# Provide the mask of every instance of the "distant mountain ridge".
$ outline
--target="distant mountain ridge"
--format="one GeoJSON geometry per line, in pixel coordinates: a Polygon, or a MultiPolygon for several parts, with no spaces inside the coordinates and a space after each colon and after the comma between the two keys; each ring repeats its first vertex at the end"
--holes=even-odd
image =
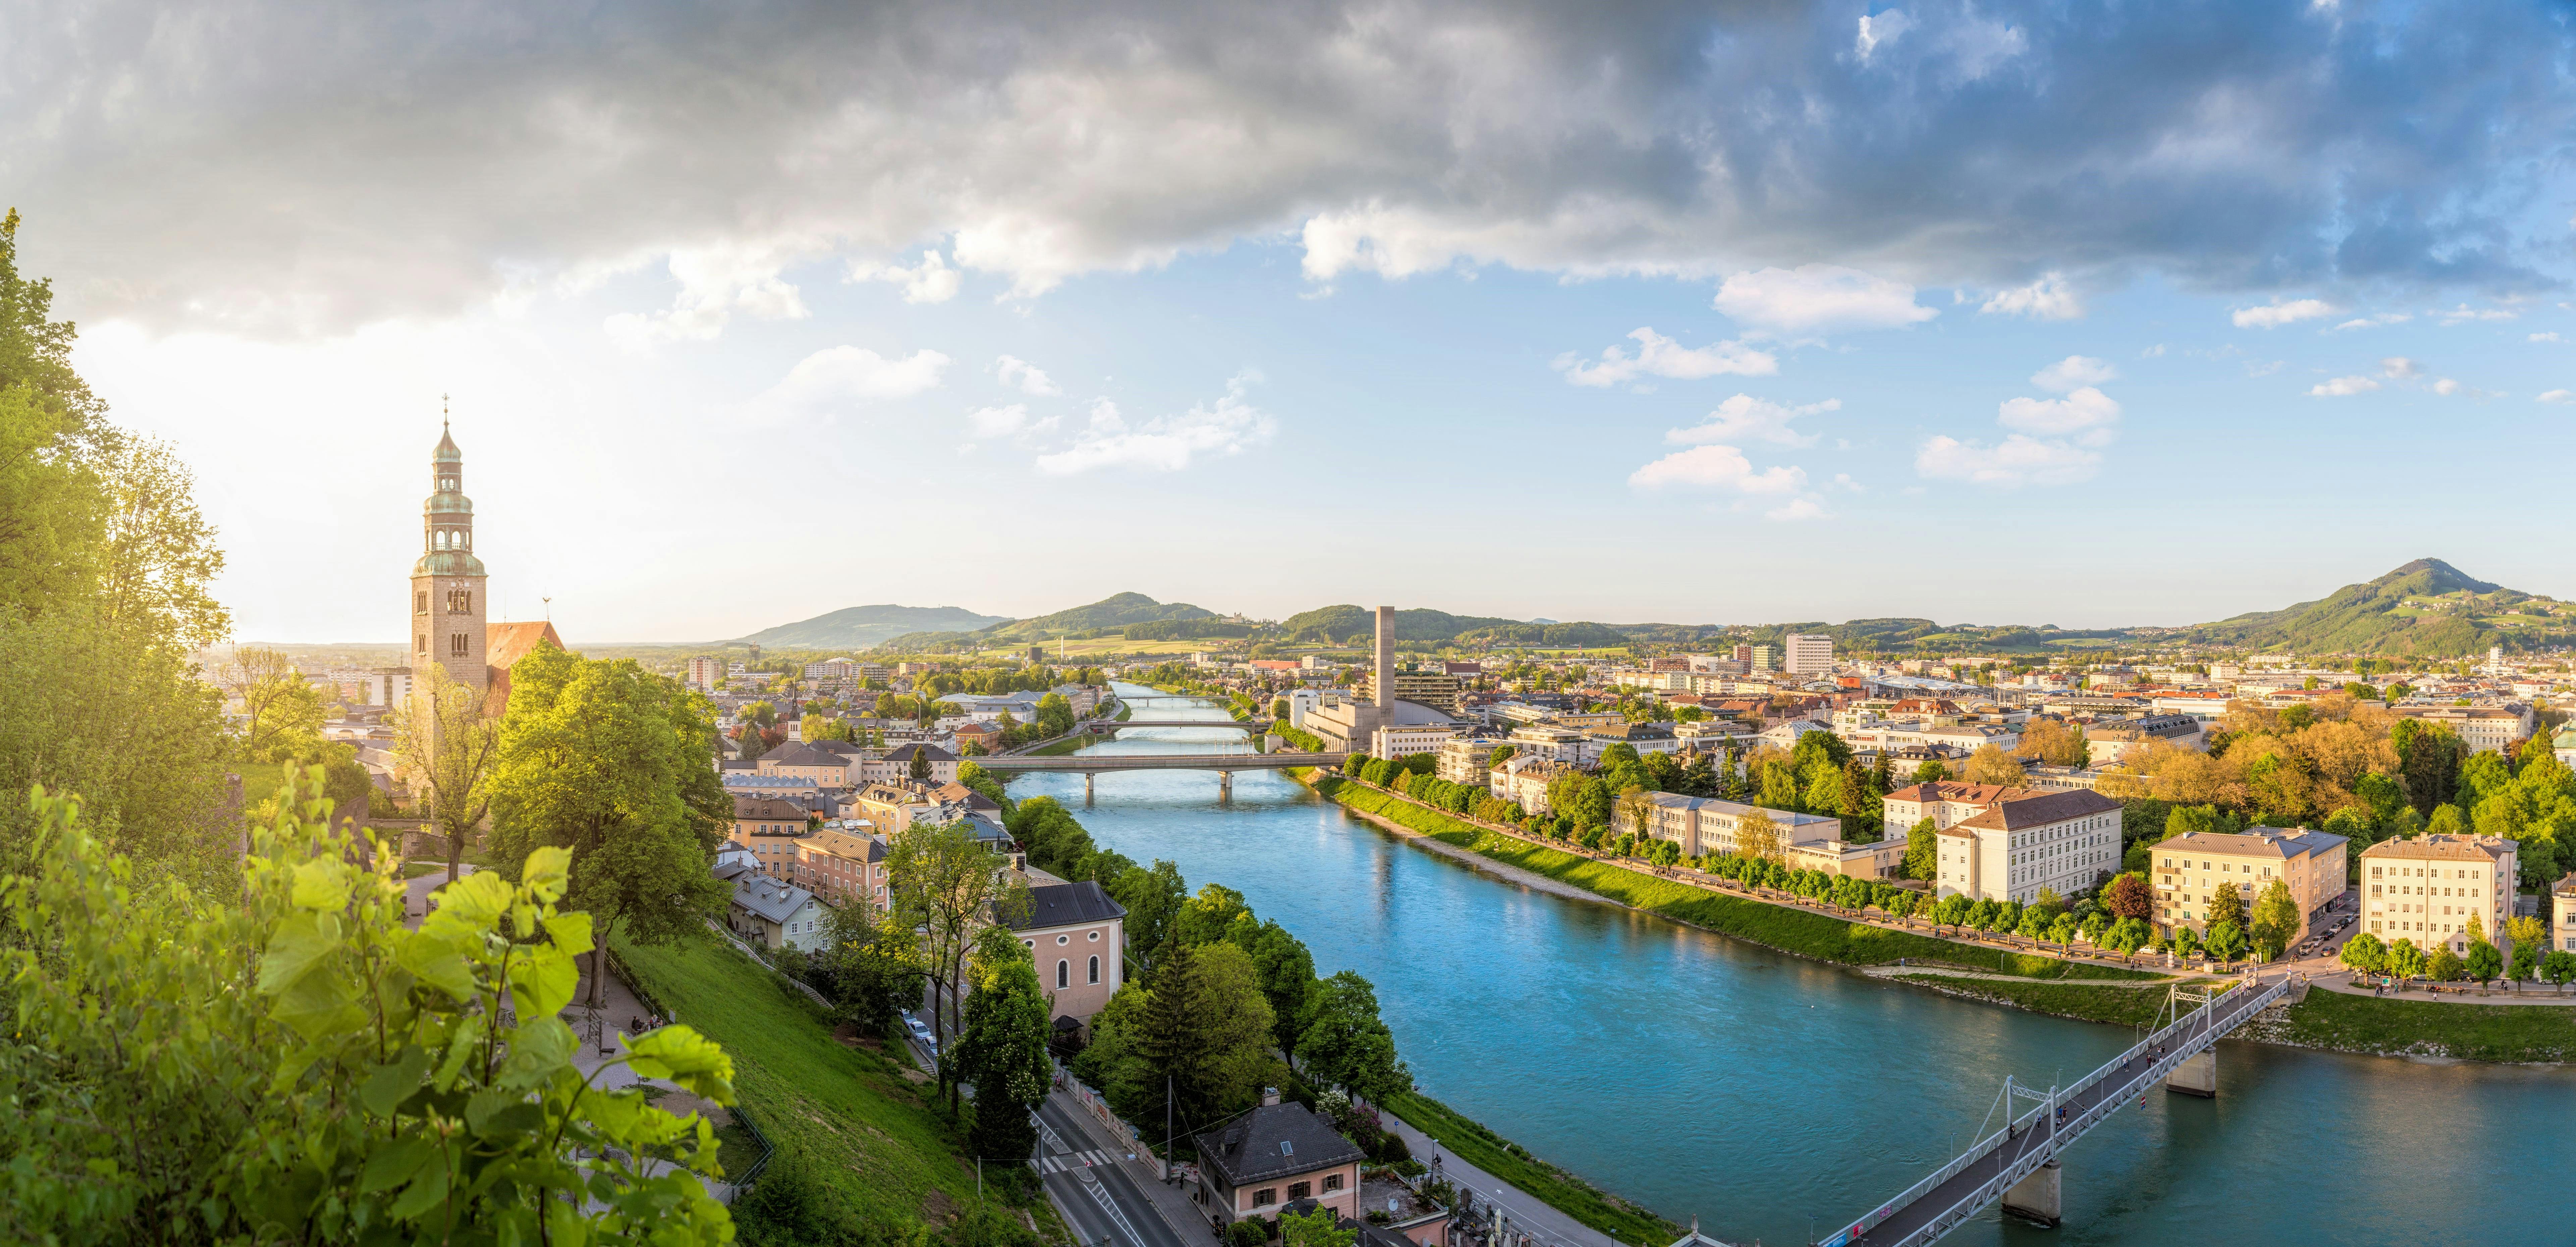
{"type": "Polygon", "coordinates": [[[846,608],[794,623],[777,626],[740,638],[742,642],[776,648],[853,649],[871,648],[903,634],[926,631],[966,631],[1010,622],[1009,617],[986,615],[956,607],[918,607],[884,604],[846,608]]]}
{"type": "Polygon", "coordinates": [[[2261,649],[2280,648],[2301,652],[2350,652],[2387,656],[2453,658],[2474,656],[2510,637],[2522,649],[2560,633],[2549,629],[2502,628],[2480,617],[2493,609],[2546,599],[2471,577],[2439,558],[2418,558],[2366,583],[2347,585],[2324,598],[2268,612],[2254,612],[2185,630],[2193,640],[2261,649]]]}

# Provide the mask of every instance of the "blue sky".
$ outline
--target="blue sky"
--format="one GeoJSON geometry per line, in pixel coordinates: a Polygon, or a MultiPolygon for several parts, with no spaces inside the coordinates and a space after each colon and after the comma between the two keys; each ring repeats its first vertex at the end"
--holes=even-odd
{"type": "Polygon", "coordinates": [[[1530,618],[1746,622],[1893,615],[2082,626],[2192,622],[2315,596],[2423,555],[2532,592],[2572,593],[2554,526],[2576,381],[2563,11],[2498,5],[2463,17],[2402,6],[1964,6],[1611,9],[1581,26],[1513,7],[1108,8],[1085,19],[1002,4],[834,19],[782,10],[720,21],[665,10],[537,29],[464,5],[310,33],[261,10],[233,29],[105,19],[56,33],[64,63],[16,91],[50,110],[0,144],[0,166],[22,169],[23,254],[85,326],[82,365],[123,422],[178,443],[233,554],[222,588],[247,638],[346,641],[395,636],[441,393],[452,395],[497,605],[590,639],[710,639],[868,601],[1035,613],[1125,589],[1271,616],[1343,600],[1530,618]],[[216,54],[265,35],[286,48],[260,72],[216,54]]]}

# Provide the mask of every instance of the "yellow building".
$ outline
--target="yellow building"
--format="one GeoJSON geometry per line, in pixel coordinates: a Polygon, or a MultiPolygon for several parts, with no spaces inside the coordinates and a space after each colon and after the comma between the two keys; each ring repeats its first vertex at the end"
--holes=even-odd
{"type": "Polygon", "coordinates": [[[2192,832],[2163,841],[2153,849],[2158,924],[2168,929],[2187,927],[2206,934],[2209,902],[2219,886],[2234,883],[2249,919],[2256,902],[2274,879],[2286,880],[2303,917],[2312,915],[2338,897],[2347,887],[2347,838],[2302,828],[2287,830],[2260,827],[2236,834],[2192,832]]]}
{"type": "Polygon", "coordinates": [[[2493,836],[2429,834],[2374,844],[2360,854],[2365,928],[2389,943],[2403,936],[2428,949],[2438,942],[2449,944],[2456,953],[2467,951],[2467,919],[2477,916],[2486,939],[2494,942],[2511,914],[2518,861],[2518,843],[2493,836]]]}

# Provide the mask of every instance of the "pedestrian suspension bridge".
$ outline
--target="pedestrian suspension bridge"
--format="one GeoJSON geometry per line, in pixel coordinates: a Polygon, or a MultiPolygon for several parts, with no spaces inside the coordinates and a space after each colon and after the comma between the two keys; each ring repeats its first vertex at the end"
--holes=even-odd
{"type": "Polygon", "coordinates": [[[2055,1226],[2061,1218],[2061,1153],[2134,1099],[2140,1104],[2161,1080],[2169,1091],[2205,1097],[2217,1094],[2215,1041],[2292,991],[2295,976],[2285,973],[2268,981],[2250,973],[2222,990],[2194,992],[2172,987],[2161,1025],[2132,1048],[2068,1086],[2040,1091],[2006,1078],[1997,1099],[2004,1127],[1985,1136],[1913,1186],[1819,1242],[1816,1247],[1916,1247],[1934,1242],[1999,1201],[2007,1212],[2055,1226]]]}

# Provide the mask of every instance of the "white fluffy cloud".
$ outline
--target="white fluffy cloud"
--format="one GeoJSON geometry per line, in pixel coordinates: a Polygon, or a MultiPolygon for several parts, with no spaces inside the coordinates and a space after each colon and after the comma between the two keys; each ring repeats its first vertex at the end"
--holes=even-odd
{"type": "Polygon", "coordinates": [[[853,263],[850,269],[850,280],[894,283],[903,287],[903,300],[908,303],[941,303],[953,298],[961,288],[962,272],[946,265],[939,251],[927,250],[919,262],[911,268],[890,265],[876,266],[853,263]]]}
{"type": "Polygon", "coordinates": [[[2043,319],[2074,319],[2082,317],[2085,311],[2081,301],[2071,285],[2061,273],[2050,272],[2029,285],[2000,291],[1988,298],[1980,308],[1981,313],[2020,315],[2043,319]]]}
{"type": "Polygon", "coordinates": [[[2463,303],[2452,309],[2434,313],[2443,325],[2454,325],[2462,323],[2484,321],[2499,321],[2516,319],[2520,313],[2505,309],[2473,309],[2463,303]]]}
{"type": "Polygon", "coordinates": [[[2402,380],[2411,379],[2422,374],[2423,370],[2418,362],[2410,358],[2393,356],[2384,358],[2380,361],[2383,375],[2391,379],[2402,380]]]}
{"type": "Polygon", "coordinates": [[[1707,488],[1727,488],[1754,495],[1794,494],[1806,488],[1807,476],[1801,467],[1779,465],[1757,472],[1739,449],[1728,445],[1705,445],[1668,454],[1634,471],[1628,481],[1634,487],[1651,489],[1672,486],[1707,488]]]}
{"type": "Polygon", "coordinates": [[[1739,341],[1721,341],[1702,348],[1688,348],[1643,326],[1627,336],[1640,344],[1633,356],[1616,344],[1604,349],[1598,362],[1585,362],[1569,352],[1558,357],[1553,364],[1573,384],[1600,387],[1617,385],[1647,376],[1689,380],[1721,375],[1771,375],[1777,372],[1777,358],[1770,353],[1746,347],[1739,341]]]}
{"type": "Polygon", "coordinates": [[[1069,475],[1100,469],[1121,467],[1163,472],[1182,470],[1199,458],[1231,456],[1268,441],[1275,432],[1276,420],[1245,400],[1249,386],[1262,378],[1248,371],[1228,380],[1225,394],[1213,404],[1194,405],[1189,411],[1131,426],[1114,404],[1105,399],[1093,403],[1089,424],[1069,447],[1037,458],[1038,470],[1053,475],[1069,475]]]}
{"type": "Polygon", "coordinates": [[[800,319],[810,315],[797,289],[778,276],[788,258],[773,248],[752,243],[672,250],[667,259],[668,271],[681,287],[669,309],[652,313],[621,313],[607,318],[602,328],[624,349],[639,351],[674,342],[711,340],[719,336],[736,311],[763,319],[800,319]]]}
{"type": "Polygon", "coordinates": [[[2240,328],[2274,328],[2286,324],[2333,315],[2341,309],[2322,300],[2308,298],[2234,310],[2231,318],[2234,325],[2240,328]]]}
{"type": "Polygon", "coordinates": [[[1858,30],[1854,48],[1855,55],[1866,64],[1882,46],[1893,43],[1912,27],[1912,20],[1902,10],[1889,9],[1874,15],[1865,13],[1858,18],[1858,30]]]}
{"type": "Polygon", "coordinates": [[[1739,393],[1722,402],[1700,426],[1668,430],[1665,441],[1675,444],[1732,443],[1754,440],[1792,448],[1814,445],[1819,434],[1802,434],[1790,427],[1791,422],[1802,417],[1840,410],[1841,404],[1836,398],[1802,406],[1789,406],[1739,393]]]}
{"type": "Polygon", "coordinates": [[[753,401],[754,412],[768,415],[824,414],[853,405],[908,398],[938,387],[950,358],[934,350],[922,349],[902,359],[887,359],[868,349],[845,345],[814,352],[798,363],[781,381],[753,401]]]}
{"type": "Polygon", "coordinates": [[[2008,488],[2026,485],[2064,485],[2092,478],[2101,464],[2101,454],[2062,442],[2042,440],[2016,433],[1991,446],[1940,436],[1929,438],[1917,449],[1916,470],[1926,478],[2008,488]]]}
{"type": "Polygon", "coordinates": [[[1053,430],[1059,424],[1056,416],[1033,420],[1025,403],[972,409],[966,418],[971,436],[979,440],[1042,434],[1053,430]]]}
{"type": "Polygon", "coordinates": [[[2102,359],[2071,354],[2064,359],[2041,369],[2031,377],[2032,383],[2053,392],[2066,393],[2082,387],[2097,386],[2118,378],[2119,374],[2115,366],[2102,359]]]}
{"type": "Polygon", "coordinates": [[[1734,274],[1725,280],[1712,303],[1715,309],[1754,329],[1792,336],[1838,331],[1900,327],[1934,318],[1938,312],[1914,303],[1914,286],[1855,269],[1823,264],[1806,264],[1794,269],[1771,268],[1734,274]]]}
{"type": "Polygon", "coordinates": [[[2058,399],[2013,398],[2000,403],[1998,422],[2005,427],[2043,436],[2078,436],[2086,445],[2106,445],[2121,415],[2121,406],[2098,389],[2085,385],[2058,399]]]}
{"type": "Polygon", "coordinates": [[[2535,397],[2535,401],[2544,403],[2561,404],[2576,402],[2576,391],[2562,388],[2542,392],[2535,397]]]}
{"type": "Polygon", "coordinates": [[[2314,397],[2347,397],[2370,392],[2381,388],[2380,382],[2367,376],[2353,375],[2335,378],[2316,384],[2306,393],[2314,397]]]}
{"type": "Polygon", "coordinates": [[[1763,514],[1765,519],[1777,522],[1791,522],[1829,517],[1819,500],[1809,496],[1800,496],[1780,506],[1766,510],[1763,514]]]}
{"type": "Polygon", "coordinates": [[[2534,332],[2528,335],[2527,341],[2538,343],[2539,342],[2557,343],[2562,341],[2561,335],[2557,331],[2534,332]]]}
{"type": "Polygon", "coordinates": [[[2349,320],[2335,326],[2336,331],[2341,331],[2384,326],[2408,322],[2412,319],[2411,313],[2391,312],[2349,320]]]}
{"type": "Polygon", "coordinates": [[[1055,396],[1061,393],[1060,387],[1042,370],[1013,356],[1005,354],[997,358],[994,367],[996,377],[1004,386],[1018,388],[1021,392],[1034,396],[1055,396]]]}

